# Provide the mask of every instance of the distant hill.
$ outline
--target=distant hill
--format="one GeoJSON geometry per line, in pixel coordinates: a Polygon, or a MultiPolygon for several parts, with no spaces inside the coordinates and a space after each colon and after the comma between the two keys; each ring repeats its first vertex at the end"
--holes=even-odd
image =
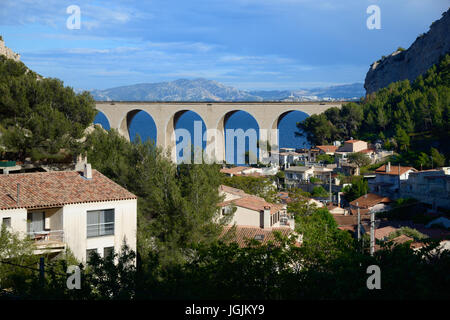
{"type": "Polygon", "coordinates": [[[230,86],[226,86],[218,82],[204,79],[196,79],[192,80],[182,79],[170,82],[152,83],[145,83],[119,87],[103,90],[95,90],[91,92],[96,100],[117,101],[259,101],[262,99],[247,92],[239,90],[230,86]]]}
{"type": "Polygon", "coordinates": [[[95,99],[99,101],[307,101],[330,100],[354,100],[366,95],[362,83],[334,86],[323,88],[307,89],[291,91],[286,90],[274,91],[246,91],[222,84],[216,81],[198,78],[191,80],[185,79],[181,79],[170,82],[150,83],[145,83],[118,87],[102,90],[92,90],[91,92],[95,99]]]}

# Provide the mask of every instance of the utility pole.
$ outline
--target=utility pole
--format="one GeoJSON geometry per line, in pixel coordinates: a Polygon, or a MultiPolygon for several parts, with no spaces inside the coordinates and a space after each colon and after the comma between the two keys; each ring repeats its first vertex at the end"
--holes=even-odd
{"type": "Polygon", "coordinates": [[[330,206],[332,203],[332,193],[331,178],[331,173],[330,171],[329,182],[329,192],[330,206]]]}
{"type": "Polygon", "coordinates": [[[356,202],[357,210],[357,238],[359,241],[361,237],[360,220],[360,211],[359,204],[360,203],[356,202]]]}
{"type": "Polygon", "coordinates": [[[373,211],[371,211],[371,219],[370,236],[370,255],[372,256],[374,255],[375,243],[375,212],[373,211]]]}

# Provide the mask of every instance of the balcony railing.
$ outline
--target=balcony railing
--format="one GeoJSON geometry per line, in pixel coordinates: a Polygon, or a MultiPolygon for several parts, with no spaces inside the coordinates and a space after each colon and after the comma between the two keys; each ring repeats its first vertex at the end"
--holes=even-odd
{"type": "Polygon", "coordinates": [[[37,244],[54,243],[59,242],[63,243],[64,241],[64,231],[62,230],[50,230],[48,231],[28,232],[28,234],[31,238],[37,244]]]}

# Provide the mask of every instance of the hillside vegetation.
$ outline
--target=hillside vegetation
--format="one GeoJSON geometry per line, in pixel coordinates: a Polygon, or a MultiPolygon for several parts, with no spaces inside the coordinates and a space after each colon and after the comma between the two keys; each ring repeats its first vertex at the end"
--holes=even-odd
{"type": "Polygon", "coordinates": [[[417,158],[424,152],[431,153],[430,147],[434,147],[438,151],[445,154],[447,164],[450,150],[448,142],[450,130],[450,55],[446,55],[439,64],[430,68],[424,76],[420,76],[413,82],[406,80],[392,83],[387,87],[367,96],[361,103],[347,103],[341,109],[335,108],[328,109],[325,113],[311,116],[296,126],[301,130],[295,134],[305,135],[310,142],[317,145],[330,143],[336,140],[344,140],[351,137],[372,142],[381,140],[387,149],[394,149],[402,153],[404,160],[417,158]]]}
{"type": "Polygon", "coordinates": [[[34,160],[60,160],[66,156],[76,153],[81,147],[81,143],[77,140],[83,137],[85,129],[92,123],[97,112],[95,108],[95,102],[88,92],[77,94],[69,87],[65,87],[61,80],[49,78],[43,79],[26,67],[23,63],[0,56],[0,158],[5,158],[8,152],[8,158],[16,160],[23,160],[29,156],[34,160]]]}

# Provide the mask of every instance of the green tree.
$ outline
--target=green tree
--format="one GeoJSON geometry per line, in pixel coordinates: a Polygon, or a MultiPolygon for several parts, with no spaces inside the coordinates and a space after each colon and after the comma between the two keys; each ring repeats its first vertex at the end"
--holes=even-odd
{"type": "Polygon", "coordinates": [[[344,194],[344,198],[349,202],[350,202],[368,193],[369,189],[368,186],[368,182],[361,177],[359,176],[355,176],[353,177],[352,178],[352,184],[343,188],[342,191],[344,194]]]}
{"type": "Polygon", "coordinates": [[[400,127],[398,127],[396,131],[396,133],[395,138],[398,144],[399,149],[402,151],[407,151],[409,147],[410,143],[410,138],[406,131],[400,127]]]}
{"type": "Polygon", "coordinates": [[[431,148],[430,151],[430,157],[432,158],[433,166],[436,167],[442,167],[446,164],[445,163],[446,160],[444,155],[440,154],[438,150],[434,148],[431,148]]]}
{"type": "Polygon", "coordinates": [[[335,162],[335,157],[331,155],[325,154],[320,154],[316,157],[317,161],[321,161],[327,164],[334,164],[335,162]]]}
{"type": "Polygon", "coordinates": [[[222,184],[232,187],[240,189],[244,191],[249,194],[255,195],[264,198],[268,202],[275,202],[276,198],[277,190],[273,178],[267,177],[243,176],[236,176],[230,177],[223,175],[222,184]]]}
{"type": "Polygon", "coordinates": [[[315,186],[312,191],[311,195],[313,196],[311,197],[328,197],[329,195],[329,193],[321,186],[315,186]]]}
{"type": "Polygon", "coordinates": [[[0,120],[1,131],[0,144],[9,152],[13,153],[17,159],[23,160],[27,157],[31,157],[35,160],[58,161],[76,154],[80,151],[85,129],[92,123],[97,112],[95,108],[95,101],[87,91],[77,95],[71,87],[64,87],[63,82],[59,80],[49,78],[39,79],[35,73],[27,69],[23,63],[13,61],[0,55],[0,112],[2,116],[0,120]]]}
{"type": "Polygon", "coordinates": [[[359,168],[365,166],[369,165],[371,163],[371,159],[365,154],[357,152],[353,153],[350,153],[348,156],[348,161],[351,163],[355,164],[357,167],[359,173],[359,168]]]}

